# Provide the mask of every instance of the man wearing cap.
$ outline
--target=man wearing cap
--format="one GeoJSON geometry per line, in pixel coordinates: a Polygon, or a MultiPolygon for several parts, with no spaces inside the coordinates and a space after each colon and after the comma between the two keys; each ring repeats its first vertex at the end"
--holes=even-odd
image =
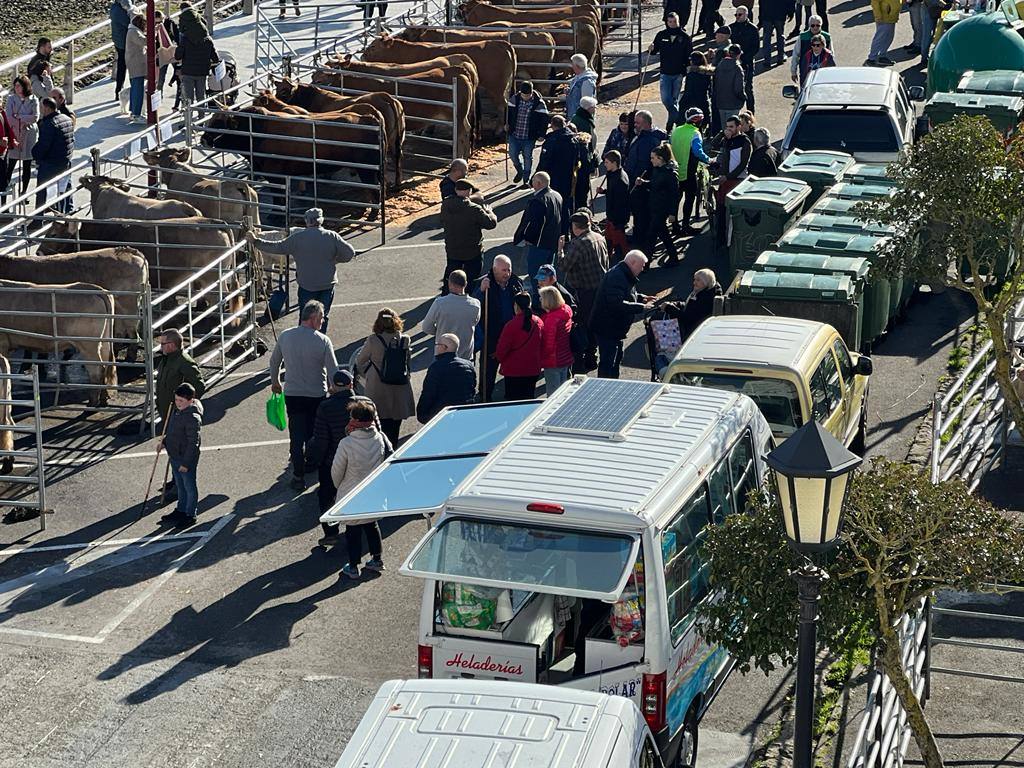
{"type": "Polygon", "coordinates": [[[589,330],[595,297],[602,280],[609,267],[609,256],[606,240],[591,229],[591,218],[584,212],[577,212],[571,218],[572,237],[565,245],[558,263],[563,278],[575,293],[579,308],[578,312],[574,309],[575,322],[586,324],[588,331],[588,342],[585,357],[573,368],[580,373],[592,371],[597,366],[597,339],[589,330]]]}
{"type": "Polygon", "coordinates": [[[294,231],[282,241],[271,241],[257,237],[251,232],[246,232],[246,238],[263,252],[289,256],[294,260],[298,287],[298,303],[301,310],[310,300],[316,300],[323,304],[324,311],[320,333],[327,333],[330,308],[333,303],[336,281],[336,264],[349,262],[356,256],[355,249],[339,234],[323,227],[324,214],[320,208],[310,208],[305,213],[305,227],[294,231]]]}
{"type": "Polygon", "coordinates": [[[442,282],[442,293],[446,292],[448,275],[455,269],[462,269],[472,281],[476,280],[482,271],[483,230],[494,230],[497,225],[496,213],[480,198],[472,199],[479,190],[465,178],[454,182],[455,195],[444,199],[441,205],[440,218],[443,229],[446,255],[446,264],[442,282]]]}
{"type": "Polygon", "coordinates": [[[657,33],[648,51],[649,55],[659,55],[660,67],[660,76],[659,80],[660,98],[668,113],[666,130],[671,131],[673,126],[679,122],[677,106],[684,76],[693,47],[690,37],[680,26],[679,15],[670,12],[665,19],[666,28],[657,33]]]}
{"type": "Polygon", "coordinates": [[[455,195],[456,193],[455,183],[459,180],[465,178],[468,173],[468,164],[466,160],[459,158],[454,160],[448,170],[447,174],[441,179],[440,186],[440,192],[442,200],[455,195]]]}
{"type": "Polygon", "coordinates": [[[448,293],[434,299],[421,324],[424,333],[438,337],[451,334],[459,340],[457,355],[464,360],[473,360],[473,344],[474,335],[481,316],[481,306],[478,300],[466,294],[468,279],[466,273],[459,268],[451,272],[448,277],[448,293]]]}
{"type": "Polygon", "coordinates": [[[731,27],[724,25],[717,28],[714,32],[713,53],[709,52],[708,55],[711,59],[710,63],[714,66],[718,64],[725,56],[728,48],[731,43],[731,27]]]}
{"type": "MultiPolygon", "coordinates": [[[[531,182],[534,192],[513,237],[513,244],[527,243],[527,267],[531,280],[541,265],[554,261],[554,257],[562,231],[562,217],[563,201],[562,196],[550,187],[550,178],[546,171],[537,171],[531,182]]],[[[534,280],[534,293],[536,293],[536,285],[534,280]]]]}
{"type": "MultiPolygon", "coordinates": [[[[538,294],[540,289],[546,287],[555,287],[559,292],[565,304],[571,308],[575,316],[578,306],[575,296],[571,293],[569,289],[559,282],[557,272],[553,264],[545,264],[540,266],[534,278],[536,284],[538,294]]],[[[535,295],[534,300],[534,304],[537,308],[537,314],[541,314],[539,295],[535,295]]]]}
{"type": "Polygon", "coordinates": [[[694,235],[699,232],[691,226],[692,215],[698,189],[698,179],[699,163],[710,164],[711,160],[703,148],[703,139],[700,129],[704,119],[703,111],[697,107],[691,107],[686,112],[684,124],[678,126],[672,131],[670,139],[673,155],[677,161],[679,186],[683,193],[683,214],[679,224],[682,235],[694,235]]]}
{"type": "Polygon", "coordinates": [[[595,71],[590,68],[587,57],[581,53],[576,53],[570,59],[573,75],[569,83],[565,101],[566,115],[571,117],[576,114],[582,98],[588,96],[596,98],[598,77],[595,71]]]}
{"type": "MultiPolygon", "coordinates": [[[[354,401],[372,402],[369,398],[354,394],[354,376],[347,369],[337,369],[332,378],[334,393],[318,404],[313,424],[312,435],[306,449],[306,462],[317,467],[319,482],[317,494],[320,514],[325,513],[334,503],[337,491],[331,476],[331,466],[341,440],[346,437],[346,428],[350,420],[349,405],[354,401]]],[[[321,523],[325,535],[319,541],[320,546],[328,546],[338,542],[339,525],[321,523]]]]}
{"type": "Polygon", "coordinates": [[[542,139],[546,131],[550,117],[546,104],[540,95],[535,93],[531,81],[524,81],[519,84],[518,91],[509,98],[507,105],[507,120],[508,146],[509,154],[516,171],[513,183],[521,183],[528,189],[532,170],[534,149],[537,140],[542,139]]]}
{"type": "Polygon", "coordinates": [[[455,354],[462,341],[453,334],[447,333],[437,337],[435,345],[435,358],[427,370],[420,398],[416,408],[416,417],[420,423],[425,424],[445,407],[470,404],[476,401],[476,372],[472,363],[455,354]]]}

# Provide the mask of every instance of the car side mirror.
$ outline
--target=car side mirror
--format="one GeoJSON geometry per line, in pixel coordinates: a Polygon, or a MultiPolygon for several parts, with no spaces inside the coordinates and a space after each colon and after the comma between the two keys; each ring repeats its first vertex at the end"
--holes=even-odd
{"type": "Polygon", "coordinates": [[[855,368],[855,374],[863,376],[870,376],[873,372],[873,363],[870,357],[862,355],[858,358],[855,368]]]}
{"type": "Polygon", "coordinates": [[[914,86],[910,86],[908,90],[909,97],[911,101],[922,101],[925,97],[925,88],[922,86],[916,85],[914,86]]]}
{"type": "Polygon", "coordinates": [[[787,99],[794,100],[798,98],[799,92],[799,88],[795,85],[790,84],[783,86],[782,92],[782,96],[787,99]]]}

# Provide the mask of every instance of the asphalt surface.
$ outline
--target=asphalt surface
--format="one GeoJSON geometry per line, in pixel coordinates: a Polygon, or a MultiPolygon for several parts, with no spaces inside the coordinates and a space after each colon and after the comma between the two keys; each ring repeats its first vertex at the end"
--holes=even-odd
{"type": "MultiPolygon", "coordinates": [[[[384,559],[391,571],[355,582],[339,580],[342,552],[320,550],[315,491],[297,495],[287,487],[287,440],[265,423],[263,406],[270,387],[263,358],[245,365],[205,397],[204,451],[198,474],[202,499],[200,524],[182,534],[160,527],[154,502],[141,509],[153,457],[153,443],[112,435],[111,424],[97,417],[51,421],[47,441],[66,463],[53,468],[47,532],[36,534],[37,520],[0,526],[0,740],[0,766],[328,766],[336,760],[377,686],[389,678],[414,676],[419,584],[393,573],[425,530],[423,520],[384,524],[384,559]],[[89,456],[108,456],[102,463],[82,464],[89,456]]],[[[376,247],[373,232],[355,239],[360,258],[341,267],[330,332],[341,362],[362,342],[381,306],[399,311],[414,339],[414,387],[418,389],[431,355],[431,342],[418,329],[444,269],[441,237],[430,211],[393,229],[386,247],[376,247]]],[[[902,459],[944,367],[957,327],[971,316],[965,302],[950,292],[915,300],[906,321],[877,346],[871,390],[869,446],[872,452],[902,459]]],[[[733,677],[703,723],[702,765],[738,765],[772,722],[788,680],[780,675],[733,677]]],[[[501,221],[487,241],[488,254],[508,253],[523,273],[523,256],[508,244],[526,194],[505,185],[501,164],[477,174],[501,221]]],[[[690,240],[683,265],[672,270],[656,268],[642,277],[641,290],[651,294],[671,286],[685,297],[694,269],[723,266],[705,235],[690,240]]],[[[871,32],[866,2],[847,0],[836,5],[833,23],[841,63],[860,63],[871,32]]],[[[758,120],[780,137],[790,108],[779,95],[789,67],[757,76],[758,120]]],[[[598,133],[606,135],[619,111],[632,106],[636,77],[622,77],[606,86],[598,133]]],[[[649,377],[639,323],[627,341],[624,376],[649,377]]],[[[639,97],[663,121],[655,84],[647,84],[639,97]]],[[[906,43],[910,25],[902,18],[896,43],[906,43]]],[[[296,321],[292,314],[277,322],[280,329],[296,321]]],[[[409,419],[402,434],[417,428],[409,419]]]]}

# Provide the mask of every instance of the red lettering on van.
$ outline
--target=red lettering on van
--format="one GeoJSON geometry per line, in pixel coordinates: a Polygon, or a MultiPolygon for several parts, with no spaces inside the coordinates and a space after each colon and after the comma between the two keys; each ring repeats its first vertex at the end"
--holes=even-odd
{"type": "Polygon", "coordinates": [[[523,672],[521,663],[513,665],[510,659],[502,663],[494,662],[489,654],[484,660],[478,660],[475,654],[471,654],[467,659],[462,652],[458,652],[455,656],[445,662],[446,666],[485,672],[495,672],[503,674],[521,676],[523,672]]]}

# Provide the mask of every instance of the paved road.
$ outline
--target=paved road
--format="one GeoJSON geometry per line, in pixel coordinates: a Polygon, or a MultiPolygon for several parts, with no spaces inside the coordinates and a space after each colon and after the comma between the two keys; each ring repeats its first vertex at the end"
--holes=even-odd
{"type": "MultiPolygon", "coordinates": [[[[337,757],[376,687],[385,679],[415,674],[415,627],[419,601],[418,586],[392,572],[353,584],[338,579],[342,553],[317,549],[316,503],[312,491],[298,497],[287,487],[286,440],[262,418],[268,384],[265,358],[242,367],[206,399],[207,419],[200,471],[202,524],[182,535],[159,529],[152,504],[142,516],[141,499],[153,458],[152,444],[114,437],[99,419],[53,422],[48,442],[68,447],[49,501],[55,509],[45,536],[36,535],[33,521],[0,527],[0,699],[0,766],[240,766],[244,765],[327,766],[337,757]],[[74,463],[91,452],[117,455],[92,466],[74,463]]],[[[430,343],[418,329],[444,264],[440,236],[428,217],[393,230],[387,247],[375,247],[373,233],[355,241],[365,253],[342,269],[330,333],[342,361],[359,344],[382,305],[399,311],[414,336],[414,385],[418,387],[430,355],[430,343]]],[[[874,452],[902,458],[965,310],[951,293],[916,302],[906,323],[876,349],[869,444],[874,452]]],[[[785,677],[736,676],[708,715],[702,747],[709,766],[740,762],[777,707],[785,677]]],[[[502,167],[479,174],[502,222],[487,242],[489,253],[515,254],[507,243],[523,205],[523,192],[505,187],[502,167]]],[[[722,266],[703,236],[690,242],[683,267],[653,270],[642,278],[645,293],[688,284],[695,268],[722,266]]],[[[858,60],[867,47],[866,2],[840,3],[834,22],[843,62],[858,60]]],[[[759,118],[779,137],[790,107],[778,95],[788,75],[777,69],[758,77],[759,118]]],[[[425,530],[422,520],[385,525],[384,559],[394,570],[425,530]]],[[[620,108],[631,106],[633,82],[623,79],[600,116],[601,134],[610,129],[620,108]]],[[[638,327],[627,343],[626,375],[644,379],[648,373],[638,327]]],[[[639,97],[663,117],[653,84],[639,97]]],[[[910,35],[904,19],[897,42],[910,35]]]]}

